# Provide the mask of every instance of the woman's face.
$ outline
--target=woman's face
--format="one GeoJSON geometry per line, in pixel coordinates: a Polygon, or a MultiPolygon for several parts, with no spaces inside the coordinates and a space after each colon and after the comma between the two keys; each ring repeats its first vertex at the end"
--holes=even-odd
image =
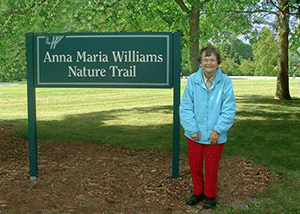
{"type": "Polygon", "coordinates": [[[204,53],[202,55],[201,65],[204,70],[205,73],[211,75],[216,71],[219,65],[218,63],[217,56],[217,55],[213,53],[209,56],[204,56],[206,55],[204,51],[204,53]]]}

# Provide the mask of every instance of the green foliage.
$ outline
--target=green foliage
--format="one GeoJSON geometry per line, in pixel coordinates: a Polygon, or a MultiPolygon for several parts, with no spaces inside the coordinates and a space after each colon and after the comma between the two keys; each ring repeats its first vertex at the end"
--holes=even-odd
{"type": "MultiPolygon", "coordinates": [[[[25,34],[29,32],[98,32],[111,32],[152,31],[180,31],[182,35],[182,60],[184,66],[189,60],[189,19],[191,14],[183,10],[175,0],[141,0],[137,1],[123,0],[124,1],[110,0],[105,1],[99,0],[88,1],[56,0],[49,1],[45,0],[6,0],[0,2],[0,46],[1,50],[5,50],[5,56],[1,56],[0,67],[0,81],[20,81],[26,79],[26,55],[25,34]]],[[[210,41],[219,42],[225,39],[234,37],[242,32],[247,26],[247,16],[243,14],[230,13],[229,9],[237,8],[241,9],[247,6],[247,1],[238,2],[233,0],[213,1],[190,1],[182,1],[189,11],[194,7],[200,9],[200,41],[210,41]]]]}
{"type": "Polygon", "coordinates": [[[67,13],[65,15],[60,8],[67,7],[76,5],[80,6],[77,1],[73,2],[68,0],[64,1],[54,0],[56,1],[50,1],[42,0],[44,1],[22,0],[14,1],[6,0],[3,4],[0,11],[0,32],[1,30],[0,39],[0,49],[5,51],[0,54],[1,59],[0,64],[0,81],[20,81],[25,80],[27,75],[26,64],[26,47],[25,34],[31,32],[65,32],[64,28],[67,24],[69,17],[67,13]]]}
{"type": "Polygon", "coordinates": [[[249,45],[245,43],[238,39],[235,39],[232,44],[230,51],[231,56],[234,58],[236,63],[241,64],[241,61],[244,59],[249,60],[253,60],[253,56],[252,49],[251,45],[249,45]]]}
{"type": "Polygon", "coordinates": [[[242,60],[242,62],[240,66],[239,67],[240,75],[243,76],[254,76],[255,68],[255,62],[248,60],[242,60]]]}
{"type": "MultiPolygon", "coordinates": [[[[182,1],[188,10],[183,10],[179,4],[180,0],[142,0],[135,1],[125,0],[109,0],[105,1],[99,0],[86,1],[58,0],[2,0],[0,4],[0,48],[2,52],[0,56],[0,81],[19,81],[26,80],[27,73],[26,68],[26,47],[25,34],[31,32],[104,32],[158,31],[179,31],[182,35],[182,64],[184,72],[188,70],[190,39],[189,33],[190,29],[189,25],[192,9],[198,7],[200,16],[200,26],[199,37],[200,47],[208,43],[219,44],[223,58],[230,67],[224,68],[230,74],[243,75],[247,74],[264,75],[276,75],[276,66],[274,60],[274,40],[268,45],[260,38],[255,46],[256,56],[255,60],[250,46],[235,38],[242,33],[253,33],[249,29],[252,20],[260,21],[250,13],[240,13],[235,11],[251,10],[257,7],[255,0],[246,0],[238,1],[234,0],[208,1],[203,0],[199,1],[189,0],[182,1]],[[271,55],[266,58],[261,57],[264,51],[263,44],[267,47],[271,55]],[[254,58],[256,72],[252,74],[253,66],[246,68],[254,58]],[[230,59],[234,60],[233,64],[230,59]]],[[[291,40],[293,53],[298,53],[297,45],[299,40],[299,25],[296,21],[291,40]]],[[[291,58],[291,66],[290,73],[298,75],[299,63],[295,54],[291,58]]],[[[262,4],[268,9],[268,5],[262,4]]]]}
{"type": "Polygon", "coordinates": [[[254,74],[258,76],[276,76],[278,72],[278,67],[277,69],[278,62],[277,53],[277,49],[274,37],[273,37],[269,29],[270,28],[264,27],[259,37],[259,41],[253,45],[253,50],[255,66],[255,72],[254,74]]]}
{"type": "Polygon", "coordinates": [[[220,46],[220,51],[222,52],[222,56],[225,58],[229,57],[230,58],[234,59],[235,63],[239,64],[239,66],[244,59],[253,61],[253,56],[252,49],[251,45],[245,43],[239,39],[234,38],[231,42],[224,42],[218,46],[220,46]]]}
{"type": "Polygon", "coordinates": [[[288,76],[300,76],[300,60],[299,55],[295,53],[291,53],[289,56],[289,73],[290,75],[288,76]]]}
{"type": "Polygon", "coordinates": [[[289,38],[290,46],[289,65],[289,72],[290,76],[296,75],[294,76],[300,76],[300,51],[299,47],[300,35],[300,23],[296,23],[293,31],[290,32],[290,40],[289,38]]]}
{"type": "Polygon", "coordinates": [[[200,41],[202,44],[208,41],[215,43],[222,43],[235,38],[242,33],[249,29],[251,25],[249,21],[250,15],[246,13],[237,13],[234,11],[244,10],[252,4],[254,4],[258,1],[248,0],[250,1],[243,0],[239,1],[233,0],[223,0],[221,1],[207,1],[206,7],[200,12],[203,12],[200,21],[200,41]]]}
{"type": "Polygon", "coordinates": [[[230,76],[235,76],[240,75],[239,69],[239,65],[236,63],[235,63],[234,59],[230,58],[227,58],[223,60],[220,66],[220,67],[224,73],[230,76]]]}
{"type": "Polygon", "coordinates": [[[26,47],[25,34],[31,32],[35,33],[48,32],[54,33],[57,32],[94,32],[149,31],[177,31],[175,28],[182,22],[186,23],[186,17],[179,13],[180,11],[176,4],[167,4],[168,0],[161,4],[157,4],[151,1],[141,1],[138,3],[134,1],[89,1],[55,0],[51,1],[43,0],[7,0],[0,3],[0,32],[0,48],[6,54],[0,54],[0,81],[20,81],[26,79],[26,47]]]}

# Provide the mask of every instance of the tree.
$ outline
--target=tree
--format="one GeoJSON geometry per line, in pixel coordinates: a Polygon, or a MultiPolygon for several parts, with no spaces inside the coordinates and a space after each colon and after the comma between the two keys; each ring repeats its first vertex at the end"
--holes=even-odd
{"type": "Polygon", "coordinates": [[[277,84],[275,98],[279,99],[290,100],[291,98],[289,91],[289,58],[288,60],[289,52],[289,35],[290,29],[289,25],[290,7],[291,1],[289,0],[277,0],[277,6],[274,2],[270,1],[273,5],[277,7],[278,9],[277,15],[279,24],[278,25],[277,33],[278,47],[278,66],[279,70],[277,80],[277,84]]]}
{"type": "Polygon", "coordinates": [[[189,23],[189,33],[188,35],[190,48],[189,53],[190,73],[197,71],[199,67],[198,59],[199,51],[199,41],[204,40],[204,44],[209,42],[213,42],[217,43],[225,40],[228,38],[232,38],[238,35],[242,32],[249,27],[250,22],[248,22],[247,15],[243,14],[233,13],[234,9],[244,9],[247,5],[254,1],[244,1],[246,0],[239,1],[229,0],[217,1],[205,0],[199,1],[191,0],[187,1],[179,0],[174,1],[181,7],[182,11],[188,15],[189,23]]]}
{"type": "Polygon", "coordinates": [[[220,65],[220,67],[225,74],[232,76],[238,76],[240,73],[239,69],[239,65],[236,63],[235,63],[234,59],[230,58],[225,58],[220,65]]]}
{"type": "Polygon", "coordinates": [[[246,15],[242,14],[229,14],[228,8],[239,8],[243,9],[250,2],[245,0],[240,1],[232,0],[223,0],[219,1],[205,0],[143,0],[135,1],[125,0],[121,1],[117,0],[111,0],[105,1],[95,0],[92,2],[103,16],[107,17],[105,21],[108,25],[117,26],[124,26],[121,31],[160,31],[179,31],[182,35],[182,40],[183,62],[189,61],[189,67],[190,73],[197,71],[199,67],[198,58],[200,44],[204,45],[211,41],[217,43],[227,38],[231,38],[239,34],[245,29],[249,27],[250,22],[246,19],[246,15]]]}
{"type": "Polygon", "coordinates": [[[236,10],[237,13],[243,13],[252,14],[253,24],[262,24],[272,26],[277,33],[276,37],[278,46],[278,65],[277,84],[276,89],[275,98],[285,100],[290,100],[291,98],[289,91],[289,63],[289,49],[291,48],[297,50],[299,46],[299,40],[294,38],[299,38],[299,34],[295,36],[299,31],[296,27],[300,25],[298,21],[300,16],[300,4],[299,0],[258,0],[256,4],[252,4],[243,11],[241,10],[236,10]],[[293,42],[294,43],[289,43],[289,37],[292,33],[293,42]]]}
{"type": "Polygon", "coordinates": [[[240,74],[243,76],[253,76],[255,71],[255,63],[253,61],[247,60],[242,60],[242,62],[240,66],[239,65],[240,74]]]}
{"type": "Polygon", "coordinates": [[[200,13],[200,9],[203,8],[203,7],[207,0],[203,1],[195,1],[195,3],[191,5],[191,6],[190,10],[185,3],[181,0],[174,0],[189,17],[189,42],[190,46],[189,51],[189,62],[190,72],[194,72],[198,70],[199,68],[198,58],[199,52],[199,37],[200,33],[199,33],[200,13]]]}
{"type": "Polygon", "coordinates": [[[239,64],[241,64],[241,61],[245,59],[248,60],[253,60],[253,54],[251,45],[246,44],[242,41],[239,39],[234,39],[232,43],[231,52],[231,53],[235,53],[231,56],[235,57],[235,61],[239,64]]]}
{"type": "MultiPolygon", "coordinates": [[[[108,1],[96,0],[90,1],[54,0],[50,1],[46,0],[6,0],[7,4],[0,9],[0,29],[2,33],[0,37],[10,42],[4,44],[5,49],[9,49],[9,44],[13,44],[15,48],[20,50],[18,54],[21,58],[17,61],[22,64],[25,60],[25,43],[24,36],[25,32],[93,32],[122,31],[126,32],[133,31],[180,31],[182,34],[182,56],[184,65],[188,59],[191,73],[197,70],[199,66],[197,59],[199,54],[199,47],[209,43],[219,44],[238,35],[251,25],[248,14],[233,12],[236,10],[244,11],[244,9],[257,2],[254,0],[221,0],[217,1],[207,0],[140,0],[136,1],[126,0],[106,0],[108,1]]],[[[9,56],[4,63],[6,65],[12,64],[9,56]]],[[[23,65],[22,70],[26,73],[23,65]]]]}
{"type": "Polygon", "coordinates": [[[1,52],[0,57],[0,81],[19,81],[26,80],[27,76],[26,65],[26,47],[25,34],[30,32],[34,33],[59,32],[76,32],[87,31],[91,32],[95,31],[99,31],[99,26],[95,24],[105,19],[95,12],[89,3],[84,4],[79,1],[66,0],[62,1],[58,0],[54,0],[50,1],[46,0],[5,0],[0,2],[0,48],[1,52]]]}
{"type": "Polygon", "coordinates": [[[223,56],[232,58],[234,59],[236,63],[241,64],[242,61],[246,59],[247,60],[253,60],[253,54],[251,45],[245,43],[239,39],[235,38],[230,41],[226,42],[224,42],[219,45],[223,56]]]}
{"type": "Polygon", "coordinates": [[[25,39],[21,37],[25,37],[24,26],[22,22],[25,19],[24,14],[30,10],[31,6],[26,6],[27,1],[23,2],[19,1],[1,1],[0,6],[0,48],[2,53],[0,56],[0,81],[21,81],[26,79],[25,54],[25,39]]]}
{"type": "Polygon", "coordinates": [[[276,76],[277,72],[277,63],[278,65],[277,59],[278,61],[277,52],[277,48],[275,40],[268,27],[264,27],[262,30],[261,34],[260,34],[258,42],[253,45],[253,49],[255,68],[255,72],[254,74],[258,76],[276,76]]]}
{"type": "Polygon", "coordinates": [[[299,76],[300,74],[300,60],[299,55],[298,55],[295,53],[290,53],[289,60],[289,72],[290,76],[299,76]]]}
{"type": "MultiPolygon", "coordinates": [[[[290,47],[295,50],[295,43],[289,43],[289,37],[291,33],[291,29],[294,27],[297,27],[297,22],[300,16],[300,4],[299,0],[268,0],[268,4],[274,8],[273,12],[275,9],[278,22],[277,29],[278,56],[278,70],[279,68],[277,79],[277,84],[275,96],[276,99],[288,100],[292,99],[289,92],[289,53],[290,47]]],[[[295,38],[295,34],[297,34],[297,29],[294,28],[294,32],[291,38],[295,38]]],[[[299,47],[299,39],[296,46],[299,47]]]]}

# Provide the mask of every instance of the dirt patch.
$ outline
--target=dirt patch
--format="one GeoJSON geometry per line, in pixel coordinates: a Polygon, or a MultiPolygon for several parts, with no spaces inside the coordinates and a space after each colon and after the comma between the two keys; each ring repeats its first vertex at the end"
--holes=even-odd
{"type": "MultiPolygon", "coordinates": [[[[192,195],[192,185],[187,155],[181,154],[180,179],[171,179],[172,163],[172,152],[166,151],[159,151],[137,150],[109,145],[94,143],[60,143],[38,142],[39,178],[34,181],[29,181],[28,143],[26,139],[20,139],[10,134],[14,130],[14,126],[0,125],[0,213],[183,213],[190,212],[190,208],[184,203],[192,195]]],[[[267,190],[271,181],[271,174],[265,166],[255,164],[246,158],[224,156],[221,161],[219,179],[218,201],[228,203],[245,200],[267,190]]]]}

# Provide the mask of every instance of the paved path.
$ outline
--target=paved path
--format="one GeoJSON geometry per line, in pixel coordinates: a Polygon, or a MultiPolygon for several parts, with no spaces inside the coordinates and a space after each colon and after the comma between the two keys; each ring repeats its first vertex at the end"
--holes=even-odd
{"type": "Polygon", "coordinates": [[[25,84],[27,84],[27,82],[0,82],[0,86],[11,85],[25,84]]]}

